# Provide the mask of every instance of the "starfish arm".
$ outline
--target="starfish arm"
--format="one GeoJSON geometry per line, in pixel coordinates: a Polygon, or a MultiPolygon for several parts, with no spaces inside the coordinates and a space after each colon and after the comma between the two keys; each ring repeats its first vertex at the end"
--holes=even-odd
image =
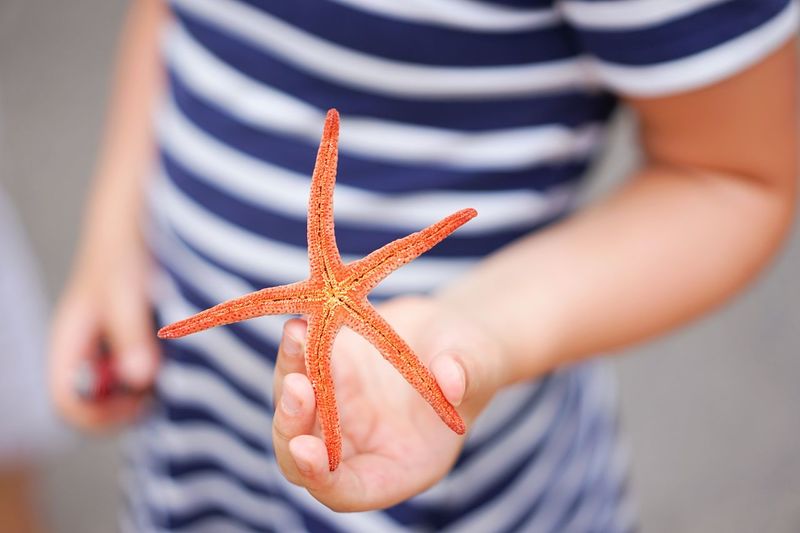
{"type": "Polygon", "coordinates": [[[433,375],[423,364],[408,345],[366,300],[348,304],[345,325],[357,332],[374,345],[387,361],[391,363],[400,373],[433,408],[440,418],[457,434],[464,434],[466,430],[465,422],[445,397],[433,375]]]}
{"type": "Polygon", "coordinates": [[[339,116],[335,109],[330,109],[327,114],[311,182],[308,216],[307,234],[311,275],[314,278],[324,277],[330,279],[334,277],[333,270],[341,270],[342,265],[335,239],[334,226],[333,194],[335,182],[338,156],[339,116]]]}
{"type": "Polygon", "coordinates": [[[307,281],[306,281],[293,284],[267,288],[222,303],[194,315],[161,328],[158,332],[158,337],[164,339],[171,339],[181,337],[214,327],[241,321],[266,315],[304,313],[310,308],[310,303],[314,298],[313,290],[307,281]]]}
{"type": "Polygon", "coordinates": [[[365,294],[396,269],[404,265],[424,253],[443,240],[461,226],[476,216],[477,212],[473,209],[463,209],[420,231],[394,241],[373,252],[361,259],[347,265],[348,275],[343,284],[348,287],[356,287],[365,294]]]}
{"type": "Polygon", "coordinates": [[[308,315],[308,330],[305,361],[307,374],[312,385],[314,391],[318,417],[328,454],[330,472],[334,471],[338,466],[341,460],[342,450],[342,439],[334,386],[331,369],[331,359],[333,344],[336,336],[343,323],[343,312],[340,306],[331,307],[323,305],[322,310],[308,315]]]}

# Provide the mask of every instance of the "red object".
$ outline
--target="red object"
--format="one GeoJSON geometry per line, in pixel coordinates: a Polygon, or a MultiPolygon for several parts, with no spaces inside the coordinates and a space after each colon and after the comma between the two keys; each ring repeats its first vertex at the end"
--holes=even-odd
{"type": "Polygon", "coordinates": [[[113,367],[111,358],[106,356],[102,356],[81,361],[76,374],[74,387],[77,394],[86,401],[101,401],[106,399],[110,396],[119,388],[113,367]]]}

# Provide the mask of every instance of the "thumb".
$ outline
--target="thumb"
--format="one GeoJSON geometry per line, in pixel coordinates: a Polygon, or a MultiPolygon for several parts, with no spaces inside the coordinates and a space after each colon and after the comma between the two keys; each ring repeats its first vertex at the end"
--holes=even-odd
{"type": "Polygon", "coordinates": [[[464,350],[444,350],[435,356],[431,362],[430,368],[447,400],[455,407],[475,401],[482,401],[494,393],[492,375],[487,366],[487,361],[481,355],[464,350]]]}

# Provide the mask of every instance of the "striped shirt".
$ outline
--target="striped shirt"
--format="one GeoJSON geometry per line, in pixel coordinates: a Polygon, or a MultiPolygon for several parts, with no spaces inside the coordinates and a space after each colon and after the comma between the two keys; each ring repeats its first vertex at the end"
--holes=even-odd
{"type": "MultiPolygon", "coordinates": [[[[346,262],[466,206],[476,207],[480,216],[422,257],[393,274],[373,291],[374,300],[431,290],[457,276],[494,251],[569,214],[582,177],[597,154],[618,94],[651,97],[695,89],[722,80],[757,62],[794,33],[798,8],[789,0],[296,0],[171,0],[174,17],[162,40],[169,92],[157,117],[158,173],[150,188],[149,241],[161,267],[153,301],[161,325],[255,289],[301,280],[307,275],[305,220],[309,180],[325,110],[336,106],[343,116],[335,207],[338,245],[346,262]]],[[[157,386],[157,409],[128,439],[124,529],[134,531],[549,532],[628,532],[635,526],[626,487],[626,463],[618,440],[614,382],[600,363],[586,363],[502,391],[477,421],[451,474],[430,490],[388,510],[349,514],[335,514],[281,476],[271,451],[272,373],[283,317],[266,317],[212,330],[164,345],[164,362],[157,386]]]]}

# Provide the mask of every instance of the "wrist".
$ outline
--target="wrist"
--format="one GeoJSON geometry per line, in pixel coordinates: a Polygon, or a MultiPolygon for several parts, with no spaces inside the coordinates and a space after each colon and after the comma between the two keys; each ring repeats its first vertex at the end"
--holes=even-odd
{"type": "Polygon", "coordinates": [[[109,272],[127,267],[138,269],[147,262],[146,248],[141,230],[141,220],[143,205],[143,198],[138,186],[134,190],[123,178],[129,177],[109,174],[96,177],[85,213],[79,246],[76,253],[75,271],[103,275],[109,272]]]}
{"type": "Polygon", "coordinates": [[[561,361],[559,314],[556,305],[552,305],[544,293],[538,298],[528,298],[524,289],[500,291],[492,289],[486,291],[484,287],[497,287],[497,283],[484,284],[471,280],[461,280],[444,288],[436,294],[437,300],[444,306],[455,310],[465,316],[489,337],[498,348],[498,359],[500,386],[504,387],[523,381],[536,379],[557,367],[561,361]]]}

